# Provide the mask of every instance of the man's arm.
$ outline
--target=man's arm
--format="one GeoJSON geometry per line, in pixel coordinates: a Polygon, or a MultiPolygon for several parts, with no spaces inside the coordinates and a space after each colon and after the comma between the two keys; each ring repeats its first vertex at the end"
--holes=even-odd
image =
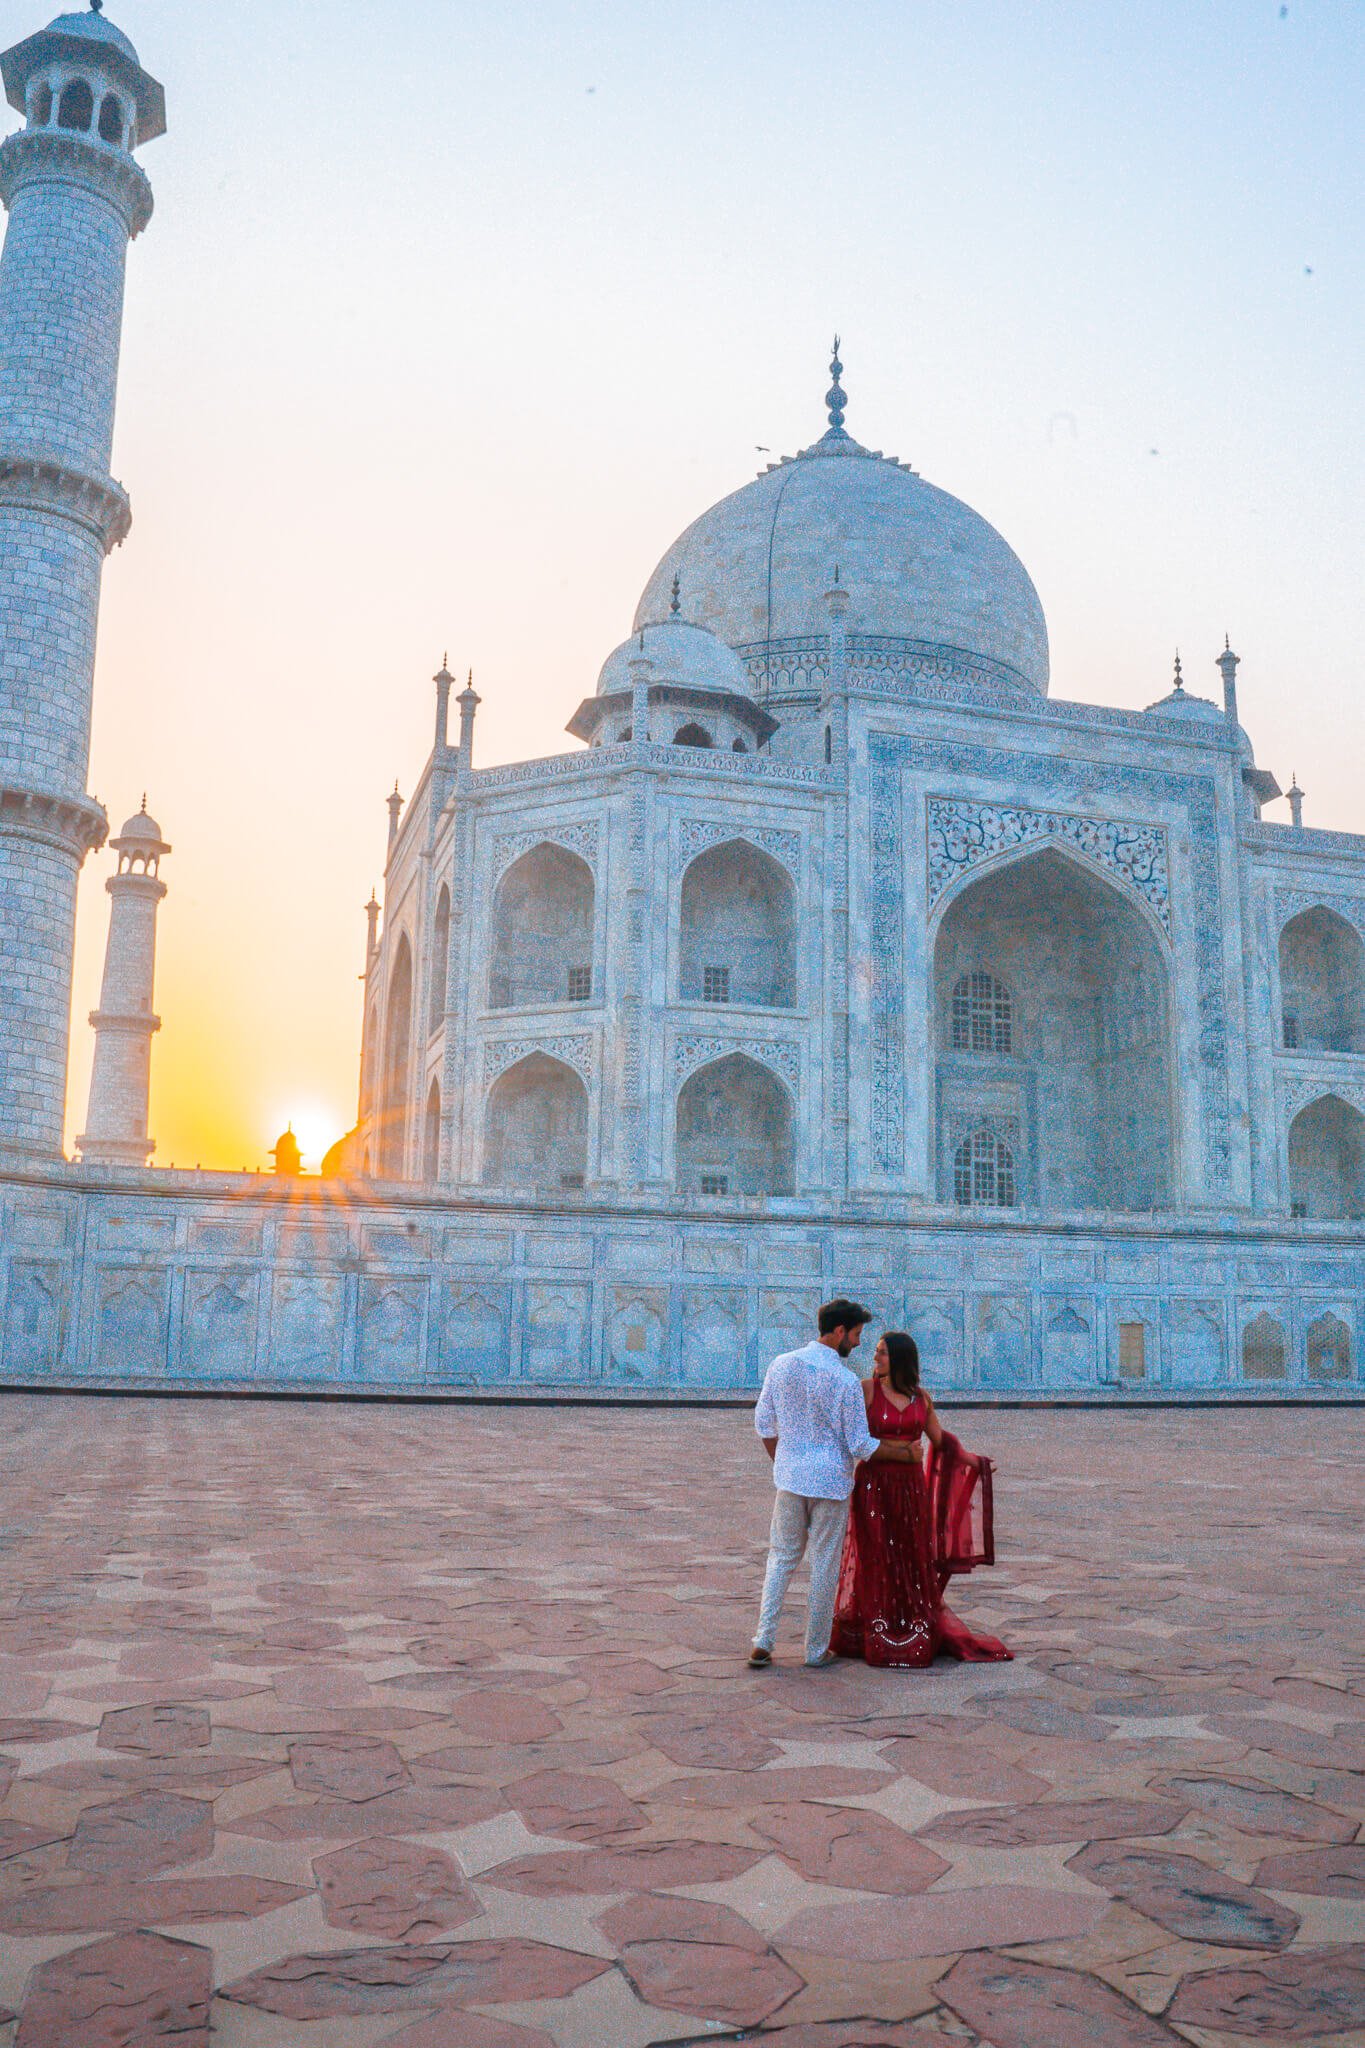
{"type": "Polygon", "coordinates": [[[778,1442],[776,1407],[770,1386],[771,1367],[764,1379],[754,1414],[755,1428],[770,1459],[774,1461],[778,1442]]]}

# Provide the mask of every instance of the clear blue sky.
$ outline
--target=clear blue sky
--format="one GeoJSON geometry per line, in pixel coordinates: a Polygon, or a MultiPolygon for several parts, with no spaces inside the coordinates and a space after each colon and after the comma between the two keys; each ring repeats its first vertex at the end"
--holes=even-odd
{"type": "MultiPolygon", "coordinates": [[[[829,332],[843,334],[850,429],[966,499],[1003,530],[1038,583],[1053,637],[1053,694],[1140,705],[1164,692],[1177,643],[1192,687],[1212,692],[1225,628],[1242,656],[1243,711],[1264,762],[1308,790],[1307,821],[1365,830],[1362,559],[1365,9],[1346,0],[1150,0],[1145,4],[553,4],[108,0],[167,89],[171,134],[145,152],[158,215],[133,254],[117,464],[134,497],[135,532],[108,572],[94,786],[120,814],[148,786],[171,841],[157,1056],[164,1156],[187,1162],[199,1140],[192,1069],[210,1032],[244,1050],[224,1099],[258,1156],[276,1106],[316,1094],[345,1119],[352,1105],[363,900],[382,863],[385,789],[413,783],[430,735],[430,674],[443,650],[478,674],[482,760],[553,751],[668,540],[704,506],[819,430],[829,332]]],[[[104,906],[93,871],[86,884],[79,1016],[97,976],[104,906]]],[[[39,12],[2,0],[7,41],[35,26],[39,12]]]]}

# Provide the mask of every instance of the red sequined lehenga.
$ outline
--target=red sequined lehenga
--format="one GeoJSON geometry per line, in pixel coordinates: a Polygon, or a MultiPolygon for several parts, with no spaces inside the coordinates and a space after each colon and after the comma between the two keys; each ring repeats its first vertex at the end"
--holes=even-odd
{"type": "MultiPolygon", "coordinates": [[[[944,1430],[940,1449],[927,1448],[924,1463],[866,1462],[858,1468],[843,1554],[831,1647],[837,1654],[885,1667],[925,1667],[939,1652],[965,1661],[1003,1660],[1012,1655],[998,1639],[973,1633],[943,1602],[943,1592],[951,1575],[994,1563],[990,1461],[968,1457],[959,1441],[944,1430]]],[[[869,1428],[879,1438],[920,1438],[929,1410],[922,1393],[899,1411],[876,1385],[869,1413],[869,1428]]]]}

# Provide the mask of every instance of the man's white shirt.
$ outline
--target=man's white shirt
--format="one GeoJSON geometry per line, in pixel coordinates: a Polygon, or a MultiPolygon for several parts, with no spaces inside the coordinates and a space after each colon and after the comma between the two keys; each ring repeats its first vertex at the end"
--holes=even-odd
{"type": "Polygon", "coordinates": [[[811,1498],[845,1500],[851,1494],[857,1461],[870,1457],[879,1443],[868,1429],[864,1398],[859,1381],[832,1348],[814,1341],[799,1350],[776,1357],[767,1370],[755,1411],[755,1426],[760,1438],[778,1438],[773,1477],[777,1489],[811,1498]]]}

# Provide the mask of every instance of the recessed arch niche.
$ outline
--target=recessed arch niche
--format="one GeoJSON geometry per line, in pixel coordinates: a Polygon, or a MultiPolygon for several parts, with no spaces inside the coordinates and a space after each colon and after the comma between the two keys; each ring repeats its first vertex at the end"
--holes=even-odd
{"type": "Polygon", "coordinates": [[[583,859],[562,846],[546,841],[516,859],[499,881],[494,895],[489,1000],[492,1008],[518,1008],[570,1001],[572,974],[592,967],[595,893],[592,870],[583,859]]]}
{"type": "Polygon", "coordinates": [[[683,877],[680,913],[680,996],[683,1001],[715,1001],[789,1009],[796,1003],[795,924],[795,888],[785,867],[748,841],[736,838],[707,849],[692,860],[683,877]]]}
{"type": "Polygon", "coordinates": [[[963,887],[948,903],[935,938],[933,1026],[938,1133],[937,1174],[940,1200],[961,1202],[965,1185],[957,1157],[965,1137],[980,1127],[1014,1132],[1015,1198],[1026,1205],[1142,1211],[1170,1204],[1175,1181],[1168,955],[1148,919],[1126,891],[1050,846],[992,868],[963,887]],[[972,992],[990,989],[991,1030],[973,1030],[972,992]]]}
{"type": "Polygon", "coordinates": [[[677,1098],[675,1152],[677,1185],[681,1191],[718,1196],[786,1195],[794,1192],[795,1174],[792,1097],[782,1082],[766,1067],[744,1054],[731,1054],[705,1065],[687,1079],[677,1098]]]}
{"type": "Polygon", "coordinates": [[[560,1191],[583,1187],[586,1178],[588,1101],[585,1083],[573,1068],[543,1053],[533,1053],[512,1066],[493,1083],[486,1106],[483,1184],[560,1191]]]}
{"type": "Polygon", "coordinates": [[[1365,944],[1354,927],[1339,915],[1319,904],[1296,915],[1283,926],[1279,946],[1283,1044],[1290,1049],[1365,1052],[1365,944]]]}
{"type": "Polygon", "coordinates": [[[405,932],[398,940],[387,992],[384,1050],[384,1082],[379,1153],[381,1178],[403,1178],[412,1030],[413,966],[409,940],[405,932]]]}
{"type": "Polygon", "coordinates": [[[1293,1214],[1318,1219],[1347,1219],[1365,1216],[1365,1115],[1341,1098],[1329,1093],[1306,1105],[1292,1120],[1288,1137],[1289,1184],[1293,1214]]]}

